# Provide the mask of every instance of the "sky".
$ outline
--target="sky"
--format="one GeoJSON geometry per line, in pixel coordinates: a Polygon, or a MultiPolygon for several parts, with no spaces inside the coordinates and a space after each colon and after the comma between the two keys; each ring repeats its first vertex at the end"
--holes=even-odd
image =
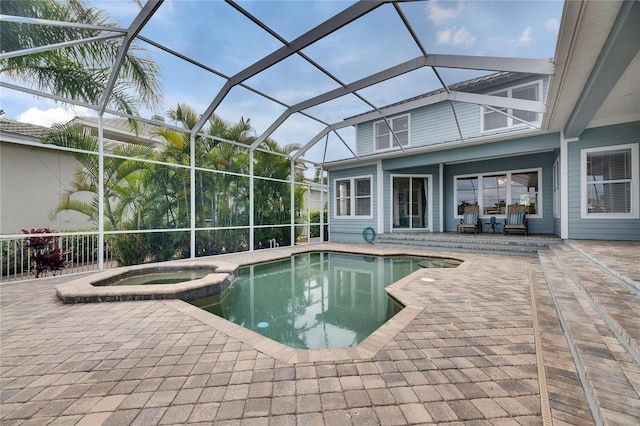
{"type": "MultiPolygon", "coordinates": [[[[476,55],[510,57],[553,58],[563,7],[563,1],[452,1],[434,0],[402,3],[400,7],[428,54],[476,55]]],[[[421,52],[391,5],[383,5],[351,24],[340,29],[303,50],[304,54],[334,76],[338,82],[318,70],[302,57],[294,55],[247,80],[246,84],[288,105],[294,104],[413,58],[420,56],[421,52]]],[[[281,42],[254,24],[226,3],[218,0],[165,0],[140,34],[181,53],[227,76],[232,76],[282,46],[281,42]]],[[[180,103],[191,105],[199,112],[204,112],[223,85],[225,80],[143,42],[138,42],[162,68],[163,104],[157,111],[143,110],[141,116],[149,119],[155,113],[166,117],[166,111],[180,103]]],[[[403,100],[441,87],[433,71],[424,68],[358,92],[370,105],[352,95],[307,110],[326,124],[372,110],[371,104],[379,107],[403,100]]],[[[354,3],[335,0],[300,0],[262,1],[237,1],[238,5],[263,22],[287,41],[291,41],[354,3]]],[[[81,108],[72,109],[63,105],[12,90],[1,88],[0,105],[6,117],[45,126],[70,119],[75,115],[92,115],[91,111],[81,108]]],[[[248,117],[259,136],[286,108],[240,87],[234,87],[215,112],[231,123],[248,117]]],[[[285,122],[272,136],[281,145],[296,143],[303,145],[321,131],[326,125],[297,114],[285,122]]],[[[127,28],[140,10],[133,0],[88,0],[88,4],[106,11],[111,21],[127,28]]],[[[319,143],[306,157],[315,161],[344,156],[346,149],[338,138],[332,137],[328,151],[319,143]]],[[[481,71],[440,68],[440,72],[447,85],[488,73],[481,71]]],[[[347,143],[353,145],[354,129],[348,128],[339,132],[347,143]]]]}

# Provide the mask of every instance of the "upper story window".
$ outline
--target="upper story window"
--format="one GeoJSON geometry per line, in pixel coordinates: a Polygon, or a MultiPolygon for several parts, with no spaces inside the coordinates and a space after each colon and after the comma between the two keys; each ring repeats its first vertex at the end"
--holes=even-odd
{"type": "MultiPolygon", "coordinates": [[[[516,127],[525,126],[524,122],[534,125],[539,125],[541,120],[541,114],[534,112],[527,111],[508,108],[495,108],[495,110],[482,107],[482,120],[483,132],[505,129],[516,127]],[[502,114],[494,110],[500,111],[508,115],[502,114]]],[[[512,87],[488,94],[494,96],[535,101],[540,101],[542,98],[542,80],[534,82],[512,87]]]]}
{"type": "Polygon", "coordinates": [[[335,216],[338,218],[353,217],[372,217],[372,177],[356,177],[347,179],[337,179],[335,182],[335,216]]]}
{"type": "Polygon", "coordinates": [[[638,160],[638,144],[632,144],[613,147],[586,149],[581,150],[582,197],[582,218],[639,218],[639,202],[638,198],[640,184],[638,160]]]}
{"type": "Polygon", "coordinates": [[[409,114],[380,121],[374,123],[374,129],[375,151],[380,151],[386,150],[400,146],[398,145],[405,146],[409,145],[409,114]],[[389,130],[393,128],[393,133],[389,130]]]}

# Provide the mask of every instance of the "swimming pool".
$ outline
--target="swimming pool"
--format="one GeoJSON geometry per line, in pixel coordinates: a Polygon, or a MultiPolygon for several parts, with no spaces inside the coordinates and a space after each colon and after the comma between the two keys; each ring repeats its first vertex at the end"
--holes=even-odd
{"type": "Polygon", "coordinates": [[[354,347],[403,308],[400,304],[387,295],[384,288],[423,267],[456,267],[459,262],[446,259],[407,257],[381,257],[329,252],[311,252],[293,256],[289,259],[241,267],[237,272],[235,281],[218,295],[189,302],[199,307],[292,348],[309,349],[354,347]]]}

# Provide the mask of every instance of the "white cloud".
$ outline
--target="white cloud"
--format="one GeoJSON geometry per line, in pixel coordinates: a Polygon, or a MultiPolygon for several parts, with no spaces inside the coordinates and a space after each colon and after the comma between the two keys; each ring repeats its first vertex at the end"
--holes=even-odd
{"type": "Polygon", "coordinates": [[[432,1],[428,3],[427,10],[428,17],[433,23],[438,25],[442,24],[455,17],[458,16],[464,7],[462,2],[458,2],[455,9],[449,8],[440,7],[436,1],[432,1]]]}
{"type": "Polygon", "coordinates": [[[531,28],[527,27],[520,36],[516,39],[511,39],[511,43],[516,46],[526,46],[530,45],[533,41],[533,37],[531,28]]]}
{"type": "Polygon", "coordinates": [[[550,18],[545,22],[544,26],[549,32],[554,33],[554,34],[558,32],[560,24],[558,20],[554,18],[550,18]]]}
{"type": "Polygon", "coordinates": [[[465,48],[473,46],[478,37],[474,35],[465,27],[458,28],[454,27],[448,29],[442,30],[437,32],[436,36],[437,40],[437,44],[440,44],[456,46],[461,46],[465,48]]]}
{"type": "Polygon", "coordinates": [[[69,121],[76,116],[85,115],[83,116],[89,115],[89,110],[82,107],[67,108],[61,107],[53,108],[49,108],[45,110],[36,107],[32,107],[17,116],[17,120],[23,122],[48,127],[56,123],[64,123],[69,121]]]}

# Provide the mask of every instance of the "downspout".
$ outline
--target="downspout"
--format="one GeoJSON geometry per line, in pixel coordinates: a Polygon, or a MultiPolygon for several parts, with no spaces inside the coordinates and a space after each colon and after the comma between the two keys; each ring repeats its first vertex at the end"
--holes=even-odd
{"type": "Polygon", "coordinates": [[[379,235],[384,233],[384,189],[382,160],[378,160],[377,165],[377,204],[377,234],[379,235]]]}
{"type": "Polygon", "coordinates": [[[440,162],[439,167],[439,210],[439,232],[444,232],[444,164],[440,162]]]}
{"type": "MultiPolygon", "coordinates": [[[[331,188],[331,184],[330,171],[327,171],[327,224],[326,224],[329,228],[327,234],[327,242],[331,240],[330,235],[331,229],[330,225],[331,221],[331,209],[330,211],[332,197],[331,188]]],[[[324,229],[321,230],[323,241],[324,243],[324,229]]],[[[323,215],[321,215],[323,221],[324,220],[323,215]]]]}

